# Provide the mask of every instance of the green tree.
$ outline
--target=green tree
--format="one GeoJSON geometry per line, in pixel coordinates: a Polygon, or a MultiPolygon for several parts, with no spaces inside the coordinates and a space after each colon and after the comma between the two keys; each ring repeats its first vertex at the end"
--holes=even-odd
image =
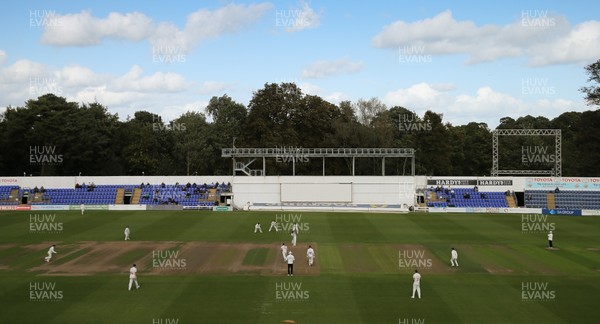
{"type": "Polygon", "coordinates": [[[588,105],[593,105],[600,106],[600,58],[599,60],[585,67],[585,70],[588,75],[588,82],[593,82],[594,84],[590,86],[580,88],[580,91],[585,94],[585,99],[588,105]]]}

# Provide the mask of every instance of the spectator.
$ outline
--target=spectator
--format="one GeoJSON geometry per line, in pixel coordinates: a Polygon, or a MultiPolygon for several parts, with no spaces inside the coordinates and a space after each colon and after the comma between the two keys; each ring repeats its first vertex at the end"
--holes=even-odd
{"type": "Polygon", "coordinates": [[[33,190],[33,193],[38,193],[39,191],[38,187],[36,185],[33,190]]]}
{"type": "Polygon", "coordinates": [[[43,193],[45,193],[46,190],[45,189],[42,185],[40,188],[40,192],[43,193]]]}
{"type": "Polygon", "coordinates": [[[559,193],[560,192],[559,187],[556,187],[556,190],[555,188],[554,193],[559,193]]]}
{"type": "Polygon", "coordinates": [[[481,193],[480,196],[481,199],[485,199],[486,197],[485,193],[481,193]]]}
{"type": "Polygon", "coordinates": [[[161,184],[161,188],[165,188],[166,186],[164,182],[162,183],[161,184]]]}
{"type": "Polygon", "coordinates": [[[478,187],[476,184],[474,187],[474,191],[477,192],[478,192],[478,187]]]}

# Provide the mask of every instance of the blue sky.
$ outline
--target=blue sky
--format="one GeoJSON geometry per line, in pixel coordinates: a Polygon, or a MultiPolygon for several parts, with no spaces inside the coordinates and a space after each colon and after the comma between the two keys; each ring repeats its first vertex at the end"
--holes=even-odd
{"type": "Polygon", "coordinates": [[[428,109],[444,114],[444,120],[456,125],[472,121],[485,122],[494,129],[501,117],[542,116],[553,118],[566,111],[588,110],[578,89],[587,84],[583,66],[600,59],[600,4],[580,1],[514,1],[506,3],[430,1],[377,1],[373,2],[329,1],[271,1],[267,2],[187,1],[21,1],[3,9],[0,34],[0,107],[21,106],[27,100],[49,91],[78,102],[100,102],[123,119],[139,110],[151,111],[169,120],[189,110],[202,112],[211,97],[226,94],[247,106],[252,94],[267,82],[296,82],[305,93],[318,95],[334,103],[377,97],[389,107],[401,105],[421,115],[428,109]]]}

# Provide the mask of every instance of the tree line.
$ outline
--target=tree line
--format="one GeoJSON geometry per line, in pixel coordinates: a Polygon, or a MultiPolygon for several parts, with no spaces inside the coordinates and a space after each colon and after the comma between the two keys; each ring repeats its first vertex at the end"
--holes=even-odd
{"type": "MultiPolygon", "coordinates": [[[[487,124],[474,121],[464,125],[453,125],[443,120],[443,115],[429,110],[421,117],[405,107],[396,106],[389,108],[377,98],[361,99],[356,102],[344,101],[335,105],[318,96],[305,94],[293,83],[266,83],[263,88],[255,91],[247,107],[226,95],[211,98],[204,112],[188,112],[167,123],[158,115],[145,111],[137,111],[123,122],[100,103],[74,103],[53,94],[47,94],[27,101],[23,107],[8,107],[0,117],[0,176],[32,175],[37,176],[96,175],[100,176],[133,175],[226,175],[233,173],[231,159],[221,158],[221,149],[230,147],[305,148],[317,147],[414,148],[416,155],[416,173],[422,175],[475,176],[490,176],[492,162],[492,131],[487,124]]],[[[596,166],[600,159],[600,109],[581,112],[566,112],[551,120],[542,116],[504,117],[497,128],[543,129],[562,129],[562,176],[598,176],[596,166]]],[[[550,137],[508,137],[500,139],[500,169],[549,169],[554,151],[554,139],[550,137]],[[531,158],[532,152],[541,158],[531,158]]],[[[356,175],[381,175],[381,159],[358,159],[355,170],[356,175]]],[[[351,159],[327,159],[326,175],[351,175],[351,159]]],[[[287,159],[281,160],[267,159],[267,175],[291,175],[291,162],[287,159]]],[[[296,175],[321,175],[321,160],[304,159],[296,165],[296,175]]],[[[410,175],[410,163],[402,159],[388,159],[385,166],[387,175],[410,175]]],[[[580,88],[590,105],[598,105],[598,86],[580,88]]],[[[585,68],[592,82],[599,83],[600,60],[585,68]]]]}

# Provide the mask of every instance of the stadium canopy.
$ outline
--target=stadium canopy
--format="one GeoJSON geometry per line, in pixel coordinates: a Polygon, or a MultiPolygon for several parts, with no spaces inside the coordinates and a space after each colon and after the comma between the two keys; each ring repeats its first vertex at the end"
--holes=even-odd
{"type": "Polygon", "coordinates": [[[233,176],[240,172],[250,176],[261,176],[266,174],[266,159],[269,158],[283,159],[287,162],[291,162],[294,177],[296,162],[305,159],[318,158],[322,158],[322,166],[323,176],[325,176],[325,158],[352,158],[352,176],[355,176],[355,158],[382,158],[382,176],[385,176],[385,158],[411,158],[411,175],[415,176],[415,154],[414,149],[410,148],[318,148],[286,147],[278,147],[274,148],[223,148],[221,157],[231,157],[233,160],[233,176]],[[251,169],[249,166],[259,158],[262,158],[262,169],[251,169]],[[236,159],[253,159],[246,163],[237,161],[236,159]]]}

